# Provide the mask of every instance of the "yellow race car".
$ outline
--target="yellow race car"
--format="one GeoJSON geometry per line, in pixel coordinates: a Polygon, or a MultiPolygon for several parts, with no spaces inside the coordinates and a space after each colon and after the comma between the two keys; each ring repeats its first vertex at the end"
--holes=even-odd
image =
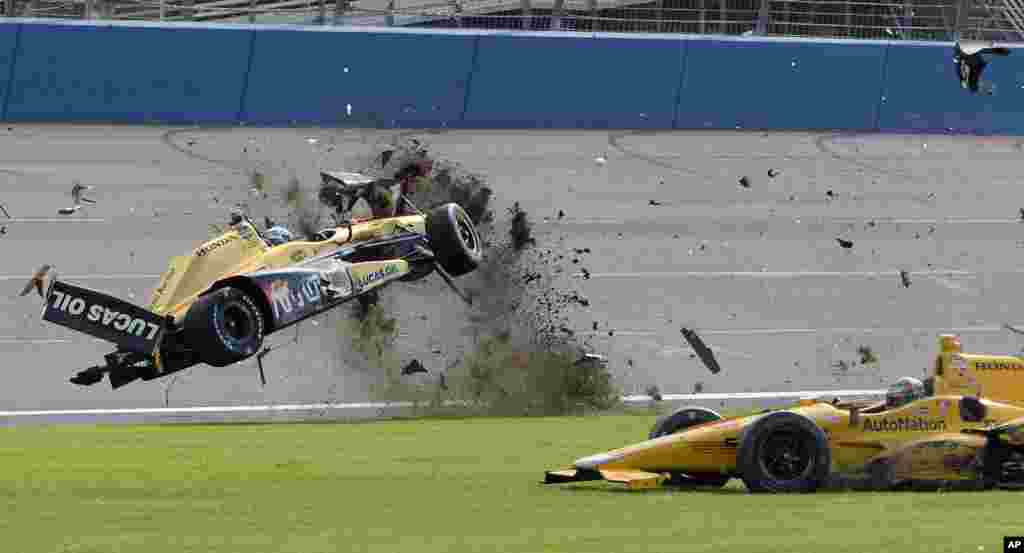
{"type": "MultiPolygon", "coordinates": [[[[460,205],[448,203],[423,214],[404,196],[396,200],[406,202],[412,214],[344,222],[315,234],[312,240],[273,241],[248,218],[235,214],[231,230],[198,246],[188,255],[173,258],[159,282],[147,309],[96,291],[49,278],[42,319],[115,343],[118,350],[106,356],[106,364],[83,370],[70,380],[79,385],[93,385],[108,375],[114,389],[139,379],[150,381],[201,363],[220,368],[253,357],[262,358],[264,337],[357,298],[364,298],[395,281],[415,281],[437,271],[460,296],[452,278],[472,272],[482,260],[483,246],[472,219],[460,205]]],[[[332,197],[379,197],[375,181],[357,173],[323,173],[325,188],[332,197]]],[[[260,378],[266,382],[260,362],[260,378]]]]}
{"type": "Polygon", "coordinates": [[[577,459],[571,468],[545,472],[545,484],[604,480],[626,484],[630,488],[650,488],[665,485],[722,487],[732,478],[740,478],[751,492],[809,492],[836,485],[874,489],[888,489],[905,485],[979,488],[1019,486],[1024,483],[1024,358],[1015,356],[962,354],[958,338],[946,335],[940,338],[940,351],[922,396],[903,405],[806,399],[791,408],[765,411],[751,416],[724,418],[710,409],[687,406],[658,421],[647,440],[626,447],[577,459]]]}

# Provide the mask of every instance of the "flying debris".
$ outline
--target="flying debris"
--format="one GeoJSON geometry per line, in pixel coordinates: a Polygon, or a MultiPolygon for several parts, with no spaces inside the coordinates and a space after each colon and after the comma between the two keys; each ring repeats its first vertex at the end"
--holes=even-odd
{"type": "Polygon", "coordinates": [[[565,212],[562,210],[560,208],[557,215],[558,219],[561,219],[565,217],[565,212]]]}
{"type": "Polygon", "coordinates": [[[711,372],[717,374],[721,371],[721,367],[715,358],[713,352],[693,330],[685,328],[681,328],[681,333],[690,345],[693,350],[711,372]]]}
{"type": "Polygon", "coordinates": [[[901,285],[905,288],[909,288],[910,284],[911,284],[908,271],[901,270],[899,274],[900,274],[901,285]]]}
{"type": "Polygon", "coordinates": [[[95,204],[95,201],[84,197],[83,192],[93,189],[92,185],[83,185],[77,182],[75,182],[71,190],[71,194],[73,201],[73,207],[59,208],[58,213],[62,215],[69,215],[75,213],[83,207],[83,203],[95,204]]]}
{"type": "Polygon", "coordinates": [[[852,248],[854,244],[852,241],[840,238],[836,238],[837,241],[840,246],[845,249],[850,249],[852,248]]]}
{"type": "Polygon", "coordinates": [[[747,189],[751,188],[751,183],[748,177],[744,176],[740,178],[738,182],[740,186],[747,189]]]}
{"type": "Polygon", "coordinates": [[[27,295],[35,288],[41,298],[45,298],[44,288],[49,288],[48,282],[51,278],[51,275],[55,275],[52,265],[44,264],[39,268],[29,280],[19,295],[23,297],[27,295]]]}
{"type": "Polygon", "coordinates": [[[664,205],[660,202],[652,199],[650,199],[648,205],[651,206],[659,206],[664,205]]]}
{"type": "Polygon", "coordinates": [[[427,369],[423,366],[419,360],[415,359],[410,362],[402,369],[401,374],[404,375],[410,375],[420,373],[428,373],[427,369]]]}
{"type": "Polygon", "coordinates": [[[596,164],[601,165],[605,165],[607,162],[607,158],[604,156],[599,156],[594,159],[594,160],[596,164]]]}
{"type": "Polygon", "coordinates": [[[994,90],[991,84],[983,86],[981,82],[981,75],[989,63],[984,59],[982,55],[1009,56],[1011,52],[1008,48],[996,46],[992,43],[987,44],[976,42],[957,42],[954,46],[954,52],[953,59],[961,87],[975,94],[980,91],[987,95],[993,94],[994,90]]]}
{"type": "Polygon", "coordinates": [[[770,169],[769,168],[768,173],[769,178],[774,178],[780,174],[780,171],[774,169],[770,169]]]}

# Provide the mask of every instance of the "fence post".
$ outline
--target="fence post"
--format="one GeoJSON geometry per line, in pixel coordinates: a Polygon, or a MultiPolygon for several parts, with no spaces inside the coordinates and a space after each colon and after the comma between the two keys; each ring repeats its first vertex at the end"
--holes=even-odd
{"type": "Polygon", "coordinates": [[[349,0],[335,0],[334,15],[334,25],[338,25],[341,20],[342,20],[343,14],[347,12],[349,7],[349,0]]]}
{"type": "Polygon", "coordinates": [[[699,13],[699,25],[698,30],[699,34],[705,34],[706,30],[705,24],[706,24],[706,0],[698,0],[700,6],[699,13]]]}
{"type": "Polygon", "coordinates": [[[958,37],[967,30],[969,20],[970,4],[970,0],[957,0],[956,5],[956,21],[954,27],[954,37],[958,37]]]}
{"type": "Polygon", "coordinates": [[[590,23],[590,31],[599,31],[600,27],[598,22],[596,18],[597,5],[596,0],[587,0],[587,10],[588,16],[590,23]]]}
{"type": "Polygon", "coordinates": [[[564,0],[555,0],[552,14],[553,15],[550,27],[551,30],[559,30],[561,27],[561,22],[565,13],[564,0]]]}
{"type": "Polygon", "coordinates": [[[664,30],[664,0],[657,0],[656,5],[657,31],[662,33],[664,30]]]}

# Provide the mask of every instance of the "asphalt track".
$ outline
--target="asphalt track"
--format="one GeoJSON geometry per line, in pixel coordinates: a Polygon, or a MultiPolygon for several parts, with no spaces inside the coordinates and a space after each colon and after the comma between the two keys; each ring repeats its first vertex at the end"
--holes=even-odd
{"type": "MultiPolygon", "coordinates": [[[[1017,303],[1024,241],[1018,208],[1023,207],[1021,142],[1014,138],[735,132],[570,132],[452,131],[421,135],[433,151],[487,177],[496,192],[498,216],[516,200],[536,220],[540,246],[591,249],[579,262],[592,277],[572,279],[591,302],[575,312],[573,325],[599,353],[607,354],[626,393],[639,393],[652,384],[667,393],[690,393],[699,381],[707,393],[878,388],[900,375],[921,375],[935,355],[938,333],[959,332],[967,351],[1017,352],[1020,337],[1000,329],[1000,323],[1022,321],[1017,303]],[[694,327],[717,352],[724,372],[713,376],[693,358],[679,333],[680,326],[694,327]],[[856,364],[858,345],[870,346],[882,361],[877,368],[856,364]],[[903,290],[896,273],[910,271],[912,286],[903,290]],[[855,241],[849,251],[836,245],[838,235],[855,241]],[[744,174],[752,181],[749,190],[736,184],[744,174]]],[[[115,392],[104,384],[82,389],[66,381],[74,371],[99,362],[109,346],[39,321],[40,298],[16,296],[28,275],[42,263],[55,264],[62,278],[144,302],[170,256],[182,254],[208,235],[208,224],[226,221],[230,202],[246,196],[249,171],[258,166],[272,173],[271,198],[252,202],[254,214],[284,215],[277,193],[291,173],[315,188],[318,168],[357,168],[375,143],[385,142],[399,131],[303,129],[20,126],[0,127],[0,200],[13,217],[0,241],[4,316],[0,321],[0,358],[6,379],[0,389],[0,411],[375,401],[372,370],[351,368],[339,361],[338,313],[301,326],[301,345],[285,348],[267,357],[268,387],[261,388],[253,363],[221,369],[197,366],[168,386],[165,382],[137,383],[115,392]],[[95,186],[96,205],[68,218],[58,216],[74,180],[95,186]]],[[[468,344],[471,329],[460,303],[433,277],[415,285],[397,285],[387,301],[400,303],[403,352],[436,370],[468,344]]]]}

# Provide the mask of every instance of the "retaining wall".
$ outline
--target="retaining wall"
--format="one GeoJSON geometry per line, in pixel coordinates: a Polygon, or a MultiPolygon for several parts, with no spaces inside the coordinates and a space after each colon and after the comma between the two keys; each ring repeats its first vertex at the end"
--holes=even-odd
{"type": "Polygon", "coordinates": [[[0,22],[0,117],[8,121],[309,125],[436,128],[531,128],[746,129],[953,132],[1024,134],[1024,49],[991,63],[984,78],[996,84],[995,96],[972,95],[958,86],[949,43],[927,43],[619,34],[548,33],[240,25],[168,24],[8,19],[0,22]]]}

